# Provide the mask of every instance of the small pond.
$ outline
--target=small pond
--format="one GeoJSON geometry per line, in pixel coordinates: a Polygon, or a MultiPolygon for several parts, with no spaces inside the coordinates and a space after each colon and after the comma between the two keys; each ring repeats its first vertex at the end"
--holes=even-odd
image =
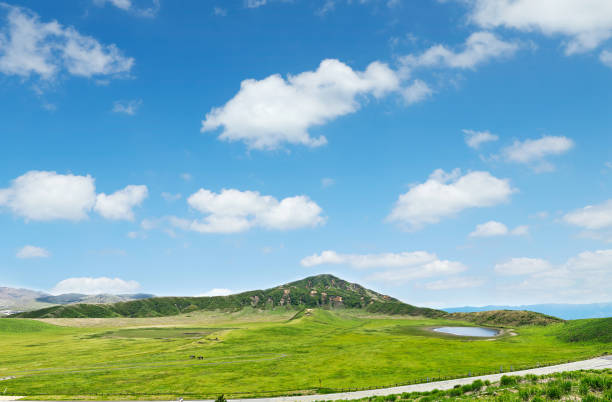
{"type": "Polygon", "coordinates": [[[459,336],[478,337],[490,337],[497,336],[500,331],[495,329],[486,328],[478,327],[441,327],[432,329],[436,332],[446,333],[459,336]]]}

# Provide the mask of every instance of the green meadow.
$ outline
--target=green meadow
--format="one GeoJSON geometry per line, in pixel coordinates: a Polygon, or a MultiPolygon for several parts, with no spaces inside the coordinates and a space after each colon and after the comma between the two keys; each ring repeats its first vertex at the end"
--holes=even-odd
{"type": "Polygon", "coordinates": [[[432,332],[431,327],[446,325],[475,325],[455,320],[375,315],[355,310],[309,310],[296,314],[295,310],[278,309],[270,311],[246,309],[238,313],[202,312],[170,317],[144,318],[54,319],[37,321],[24,319],[0,319],[0,378],[15,377],[0,381],[0,395],[23,395],[33,399],[163,399],[180,397],[203,398],[224,394],[229,397],[241,397],[315,393],[347,389],[382,387],[444,377],[457,377],[510,370],[581,359],[612,352],[612,345],[608,339],[611,319],[577,321],[546,326],[529,326],[505,329],[502,335],[492,340],[456,337],[432,332]]]}

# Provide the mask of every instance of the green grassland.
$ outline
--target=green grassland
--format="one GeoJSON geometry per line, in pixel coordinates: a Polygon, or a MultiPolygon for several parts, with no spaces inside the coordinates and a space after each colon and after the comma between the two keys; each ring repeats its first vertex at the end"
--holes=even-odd
{"type": "Polygon", "coordinates": [[[551,375],[503,376],[500,382],[493,383],[476,380],[471,384],[457,386],[453,389],[444,391],[436,390],[425,392],[416,392],[378,397],[373,397],[354,400],[364,402],[388,402],[415,401],[424,402],[470,400],[503,402],[526,401],[536,402],[548,400],[581,400],[587,402],[604,402],[612,400],[612,370],[605,370],[596,370],[556,373],[551,375]]]}
{"type": "Polygon", "coordinates": [[[168,317],[131,318],[52,319],[45,322],[23,319],[0,319],[0,378],[16,377],[0,381],[0,394],[25,395],[32,399],[167,399],[182,396],[193,398],[214,397],[222,393],[229,397],[263,396],[321,392],[352,388],[379,387],[443,377],[463,377],[469,374],[489,373],[509,370],[581,359],[612,352],[612,345],[606,337],[612,319],[586,320],[542,326],[523,326],[505,330],[503,335],[493,340],[454,337],[431,332],[428,328],[444,325],[475,325],[451,319],[376,315],[367,311],[346,309],[340,310],[308,309],[297,312],[289,308],[262,310],[249,308],[236,312],[199,312],[168,317]]]}

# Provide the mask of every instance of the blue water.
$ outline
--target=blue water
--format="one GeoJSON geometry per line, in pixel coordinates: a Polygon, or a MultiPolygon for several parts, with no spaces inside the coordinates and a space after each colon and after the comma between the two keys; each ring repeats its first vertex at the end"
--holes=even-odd
{"type": "Polygon", "coordinates": [[[490,337],[498,335],[499,331],[494,329],[485,328],[477,327],[441,327],[439,328],[435,328],[434,331],[439,332],[455,335],[461,336],[480,337],[490,337]]]}

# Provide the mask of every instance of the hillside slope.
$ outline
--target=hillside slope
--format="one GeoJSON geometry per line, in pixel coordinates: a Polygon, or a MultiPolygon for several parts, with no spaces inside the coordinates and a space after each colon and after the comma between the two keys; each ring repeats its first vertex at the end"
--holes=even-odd
{"type": "Polygon", "coordinates": [[[245,307],[251,307],[259,309],[286,308],[346,308],[361,309],[374,313],[413,315],[432,317],[446,317],[447,313],[433,309],[416,307],[365,288],[360,285],[348,282],[331,275],[317,275],[266,290],[255,290],[227,296],[201,297],[158,297],[103,305],[97,304],[81,304],[57,306],[29,312],[20,313],[12,316],[22,318],[70,318],[141,317],[170,316],[200,310],[239,310],[245,307]]]}
{"type": "Polygon", "coordinates": [[[467,321],[480,325],[515,327],[533,325],[544,326],[563,322],[563,320],[558,318],[530,311],[508,310],[496,310],[490,311],[464,313],[454,313],[450,314],[449,318],[467,321]]]}

